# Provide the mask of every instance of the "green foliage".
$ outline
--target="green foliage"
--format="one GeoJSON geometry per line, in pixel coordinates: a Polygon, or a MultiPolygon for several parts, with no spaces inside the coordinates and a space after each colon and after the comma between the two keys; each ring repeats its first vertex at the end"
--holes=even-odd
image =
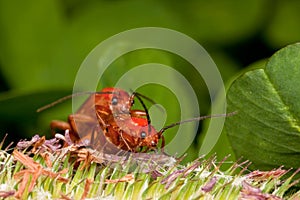
{"type": "Polygon", "coordinates": [[[300,44],[295,44],[283,48],[273,55],[262,69],[257,69],[247,72],[235,80],[228,91],[228,111],[238,110],[238,115],[228,118],[225,125],[228,136],[232,146],[238,157],[242,156],[246,159],[251,160],[256,168],[265,169],[271,169],[283,165],[288,168],[298,168],[300,165],[299,157],[300,153],[299,143],[300,139],[300,128],[299,124],[300,116],[300,70],[299,66],[300,60],[300,44]]]}
{"type": "Polygon", "coordinates": [[[279,1],[273,6],[277,8],[275,13],[273,13],[274,17],[271,18],[265,32],[265,40],[272,46],[282,47],[288,44],[296,42],[299,42],[299,39],[300,29],[298,25],[298,20],[300,16],[299,12],[300,6],[299,2],[295,1],[279,1]]]}

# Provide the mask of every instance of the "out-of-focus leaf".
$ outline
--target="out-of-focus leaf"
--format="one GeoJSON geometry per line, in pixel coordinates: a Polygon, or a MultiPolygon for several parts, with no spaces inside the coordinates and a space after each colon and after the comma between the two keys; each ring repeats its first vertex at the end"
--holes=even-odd
{"type": "MultiPolygon", "coordinates": [[[[217,127],[209,127],[212,129],[208,132],[207,132],[210,123],[210,119],[208,119],[203,121],[203,126],[202,131],[200,135],[197,139],[198,156],[202,156],[204,153],[208,157],[212,155],[216,154],[217,158],[220,159],[224,158],[225,156],[232,155],[226,160],[230,160],[234,161],[235,159],[232,148],[230,145],[228,138],[225,131],[225,129],[223,126],[223,130],[220,135],[217,127]]],[[[226,90],[227,90],[231,82],[232,77],[235,77],[238,71],[237,64],[231,59],[224,54],[220,52],[216,53],[216,52],[211,55],[220,70],[224,80],[226,90]]],[[[219,92],[213,100],[218,103],[214,104],[217,106],[223,107],[226,100],[224,95],[219,92]]]]}
{"type": "MultiPolygon", "coordinates": [[[[204,155],[208,157],[215,154],[218,159],[222,159],[226,156],[234,154],[233,153],[232,149],[228,141],[228,139],[224,129],[224,124],[221,120],[219,123],[218,120],[219,119],[215,119],[218,123],[215,124],[218,126],[210,126],[210,122],[212,119],[208,119],[203,122],[203,129],[202,133],[198,139],[199,148],[198,149],[198,156],[202,156],[204,155]]],[[[221,110],[223,109],[225,114],[225,101],[226,101],[224,93],[219,92],[215,100],[215,106],[216,106],[221,110]]],[[[232,156],[227,160],[235,160],[234,156],[232,156]]],[[[226,122],[227,118],[225,118],[226,122]]],[[[228,117],[229,118],[232,116],[228,117]]]]}
{"type": "Polygon", "coordinates": [[[59,119],[62,120],[67,120],[68,114],[71,114],[71,109],[70,103],[67,110],[65,105],[58,105],[54,106],[43,112],[37,113],[37,109],[54,101],[60,98],[70,94],[70,90],[53,90],[51,91],[46,91],[27,93],[18,93],[16,92],[2,93],[0,97],[0,138],[3,138],[4,134],[8,133],[8,137],[7,141],[17,141],[22,138],[26,138],[33,134],[37,133],[41,135],[50,135],[50,124],[51,120],[59,119]]]}
{"type": "Polygon", "coordinates": [[[234,76],[239,70],[239,66],[237,62],[232,58],[227,55],[223,52],[219,50],[217,50],[210,52],[209,50],[210,55],[216,64],[222,76],[222,78],[224,81],[225,82],[234,76]]]}
{"type": "Polygon", "coordinates": [[[265,36],[265,40],[269,42],[269,44],[275,47],[283,47],[284,45],[300,41],[300,28],[299,24],[300,14],[299,12],[300,8],[300,2],[298,1],[277,1],[274,5],[275,10],[272,14],[273,18],[270,18],[270,22],[267,27],[264,34],[265,36]]]}
{"type": "Polygon", "coordinates": [[[226,44],[238,41],[252,34],[262,26],[266,15],[265,9],[269,7],[270,2],[263,0],[264,1],[257,0],[244,2],[246,1],[233,0],[225,1],[216,0],[210,1],[200,1],[195,0],[193,1],[186,1],[185,3],[172,1],[172,6],[176,9],[178,14],[183,22],[183,30],[192,36],[198,38],[199,41],[211,42],[221,44],[226,44]]]}
{"type": "Polygon", "coordinates": [[[100,42],[113,35],[125,30],[145,26],[157,26],[169,28],[180,31],[202,41],[225,42],[236,40],[252,33],[259,25],[263,17],[265,1],[254,0],[246,3],[233,0],[224,2],[220,1],[207,2],[203,1],[189,1],[179,4],[172,2],[127,0],[128,1],[92,1],[88,3],[82,3],[77,1],[73,3],[47,0],[42,2],[33,0],[25,2],[2,1],[0,5],[0,19],[1,29],[0,33],[2,70],[12,88],[28,90],[59,86],[71,86],[76,72],[86,54],[100,42]]]}
{"type": "Polygon", "coordinates": [[[65,90],[55,90],[51,91],[45,91],[28,93],[22,94],[18,93],[14,94],[13,92],[6,93],[2,93],[0,97],[0,121],[11,121],[28,120],[32,120],[29,118],[35,118],[38,114],[37,109],[50,103],[60,98],[70,94],[72,92],[65,90]]]}
{"type": "MultiPolygon", "coordinates": [[[[27,2],[13,1],[8,2],[4,1],[0,1],[0,22],[1,26],[0,37],[1,48],[0,53],[1,65],[1,69],[12,89],[23,90],[43,89],[47,87],[71,87],[74,74],[74,65],[70,66],[65,58],[69,51],[61,52],[62,47],[65,43],[64,38],[65,35],[63,17],[58,4],[54,1],[47,1],[31,1],[27,2]]],[[[73,49],[69,45],[69,50],[73,49]]]]}
{"type": "Polygon", "coordinates": [[[300,127],[299,123],[300,115],[300,67],[300,44],[294,44],[280,50],[272,56],[264,69],[257,69],[247,72],[236,80],[231,86],[228,92],[227,103],[228,101],[228,111],[238,111],[237,115],[228,118],[225,125],[228,136],[237,157],[243,157],[252,161],[255,167],[263,169],[269,169],[283,165],[286,167],[299,167],[300,163],[299,157],[300,153],[299,143],[300,141],[300,127]]]}

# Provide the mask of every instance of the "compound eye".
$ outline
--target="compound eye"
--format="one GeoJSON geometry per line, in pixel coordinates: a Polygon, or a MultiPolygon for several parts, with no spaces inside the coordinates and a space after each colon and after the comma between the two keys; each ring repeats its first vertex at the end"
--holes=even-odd
{"type": "Polygon", "coordinates": [[[113,106],[114,105],[117,105],[118,103],[118,98],[117,97],[113,97],[111,102],[113,106]]]}
{"type": "Polygon", "coordinates": [[[134,103],[134,99],[132,99],[130,103],[132,104],[130,105],[134,105],[135,101],[134,103]]]}
{"type": "Polygon", "coordinates": [[[156,147],[157,145],[158,144],[154,141],[151,141],[151,145],[152,147],[156,147]]]}
{"type": "Polygon", "coordinates": [[[145,139],[147,135],[146,132],[142,131],[140,134],[141,139],[145,139]]]}

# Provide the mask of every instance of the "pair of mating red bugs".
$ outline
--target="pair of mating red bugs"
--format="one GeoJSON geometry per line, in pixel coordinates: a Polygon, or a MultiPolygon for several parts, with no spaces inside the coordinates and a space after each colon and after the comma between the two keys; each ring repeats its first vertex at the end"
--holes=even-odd
{"type": "MultiPolygon", "coordinates": [[[[223,114],[211,116],[202,116],[174,123],[165,127],[158,131],[151,125],[151,121],[148,112],[147,108],[142,100],[142,98],[146,99],[154,103],[151,99],[141,94],[134,92],[131,95],[127,92],[121,89],[115,88],[105,88],[98,92],[92,93],[75,114],[69,115],[68,122],[58,121],[51,121],[51,128],[53,130],[58,129],[63,131],[68,130],[73,141],[75,143],[85,140],[88,140],[91,147],[97,149],[102,148],[106,145],[110,146],[110,151],[113,145],[115,149],[134,152],[145,151],[157,149],[159,141],[161,140],[161,148],[163,148],[165,144],[163,133],[168,129],[181,124],[193,121],[202,120],[207,118],[227,116],[230,114],[223,114]],[[134,100],[136,98],[138,99],[143,107],[143,110],[133,110],[134,100]]],[[[40,111],[65,99],[64,98],[38,110],[40,111]]]]}

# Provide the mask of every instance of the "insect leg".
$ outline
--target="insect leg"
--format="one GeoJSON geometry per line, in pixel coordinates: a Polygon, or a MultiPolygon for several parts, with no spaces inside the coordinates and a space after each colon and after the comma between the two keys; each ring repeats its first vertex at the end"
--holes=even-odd
{"type": "Polygon", "coordinates": [[[161,136],[162,141],[161,146],[161,151],[164,152],[165,140],[164,136],[162,134],[161,136]]]}
{"type": "Polygon", "coordinates": [[[60,130],[64,131],[68,129],[69,130],[71,130],[71,127],[69,123],[67,122],[57,120],[53,120],[52,122],[51,120],[50,127],[53,135],[55,135],[56,131],[56,130],[60,130]]]}
{"type": "Polygon", "coordinates": [[[87,115],[79,114],[71,114],[73,115],[69,115],[68,119],[69,123],[74,131],[74,132],[78,133],[79,129],[81,129],[81,126],[88,126],[95,125],[96,119],[87,115]]]}
{"type": "Polygon", "coordinates": [[[95,106],[97,118],[100,124],[103,128],[103,129],[107,129],[107,125],[108,126],[105,121],[109,121],[112,119],[110,119],[111,117],[109,113],[105,111],[103,110],[105,110],[102,106],[96,105],[95,106]],[[106,116],[107,119],[105,120],[100,116],[102,115],[106,116]]]}
{"type": "Polygon", "coordinates": [[[123,141],[128,149],[129,150],[135,152],[129,145],[125,139],[123,135],[123,133],[124,132],[120,131],[120,135],[123,141]]]}

